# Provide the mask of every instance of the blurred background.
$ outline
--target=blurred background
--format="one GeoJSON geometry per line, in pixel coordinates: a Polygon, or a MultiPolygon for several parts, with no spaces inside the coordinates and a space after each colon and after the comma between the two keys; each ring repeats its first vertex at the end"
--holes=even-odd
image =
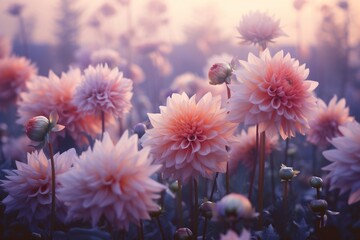
{"type": "Polygon", "coordinates": [[[89,63],[106,62],[110,65],[119,66],[120,70],[127,72],[124,66],[135,64],[142,70],[142,79],[138,83],[137,88],[142,90],[154,104],[152,111],[158,111],[158,104],[162,102],[160,91],[166,92],[176,78],[183,73],[191,73],[206,79],[207,60],[215,55],[224,54],[246,59],[248,52],[257,52],[256,47],[249,45],[240,45],[236,28],[243,15],[251,11],[259,10],[267,13],[280,21],[280,26],[288,36],[279,38],[269,46],[272,53],[282,49],[306,64],[310,71],[309,78],[321,83],[316,94],[326,102],[335,94],[341,97],[346,97],[351,112],[359,121],[360,105],[360,20],[358,13],[360,9],[360,2],[356,0],[278,0],[274,1],[262,0],[197,0],[191,1],[161,0],[52,0],[46,1],[38,0],[27,1],[0,0],[0,36],[11,39],[13,51],[16,55],[26,56],[36,63],[40,75],[47,75],[50,69],[58,74],[69,69],[69,65],[85,68],[89,63]],[[91,60],[93,51],[101,51],[91,60]]]}

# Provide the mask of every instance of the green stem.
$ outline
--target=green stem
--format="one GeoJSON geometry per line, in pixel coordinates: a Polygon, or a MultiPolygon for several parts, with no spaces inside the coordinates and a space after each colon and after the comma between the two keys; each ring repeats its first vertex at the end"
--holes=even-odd
{"type": "Polygon", "coordinates": [[[262,228],[263,224],[263,203],[264,189],[264,185],[265,165],[265,131],[260,133],[260,150],[259,169],[259,183],[258,203],[259,219],[258,225],[260,229],[262,228]]]}
{"type": "Polygon", "coordinates": [[[255,178],[256,168],[258,160],[259,142],[259,126],[257,123],[256,128],[256,142],[254,158],[254,162],[251,175],[250,178],[250,183],[248,195],[248,199],[251,200],[252,193],[253,189],[253,186],[255,178]]]}
{"type": "Polygon", "coordinates": [[[214,179],[211,192],[209,199],[209,201],[212,201],[213,196],[215,189],[217,178],[219,174],[218,172],[217,172],[214,179]]]}
{"type": "Polygon", "coordinates": [[[48,144],[50,156],[51,168],[51,172],[52,176],[51,181],[51,196],[52,194],[51,201],[51,220],[50,239],[52,240],[55,228],[55,222],[56,218],[55,211],[56,204],[55,206],[56,200],[56,177],[55,166],[53,150],[51,143],[49,142],[48,144]]]}
{"type": "Polygon", "coordinates": [[[143,222],[144,221],[140,220],[139,229],[139,240],[144,240],[144,233],[143,226],[143,222]]]}
{"type": "Polygon", "coordinates": [[[198,239],[197,238],[198,232],[198,217],[199,213],[198,200],[198,186],[197,181],[195,178],[193,181],[194,187],[193,185],[194,193],[194,220],[193,218],[194,226],[193,232],[194,240],[198,239]]]}
{"type": "Polygon", "coordinates": [[[288,165],[288,154],[289,142],[289,138],[288,138],[284,141],[286,141],[285,144],[284,157],[284,161],[285,165],[288,165]]]}
{"type": "Polygon", "coordinates": [[[158,215],[156,218],[157,224],[159,228],[161,234],[162,240],[166,240],[166,239],[165,235],[164,230],[161,223],[160,218],[158,215]]]}
{"type": "Polygon", "coordinates": [[[203,231],[202,240],[205,240],[206,238],[206,234],[207,228],[208,218],[205,218],[203,229],[203,231]]]}
{"type": "Polygon", "coordinates": [[[178,181],[178,185],[177,200],[178,218],[179,216],[178,221],[178,228],[181,228],[183,225],[183,220],[182,203],[182,186],[180,178],[178,181]]]}

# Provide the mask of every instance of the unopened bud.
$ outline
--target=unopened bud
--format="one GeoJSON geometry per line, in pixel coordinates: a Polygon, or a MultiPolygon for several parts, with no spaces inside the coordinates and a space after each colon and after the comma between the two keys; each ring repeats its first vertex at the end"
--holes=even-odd
{"type": "Polygon", "coordinates": [[[169,187],[170,190],[174,193],[178,192],[179,188],[178,183],[178,181],[175,181],[171,183],[169,187]]]}
{"type": "Polygon", "coordinates": [[[215,203],[214,203],[210,201],[205,201],[207,202],[202,203],[199,208],[201,216],[206,217],[204,218],[210,219],[212,218],[214,209],[215,207],[215,203]]]}
{"type": "Polygon", "coordinates": [[[174,240],[192,240],[193,236],[193,234],[191,230],[187,228],[180,228],[176,230],[174,236],[174,240]]]}
{"type": "Polygon", "coordinates": [[[320,177],[312,176],[309,181],[309,182],[311,186],[311,187],[319,189],[321,188],[323,184],[323,180],[320,177]]]}
{"type": "Polygon", "coordinates": [[[141,123],[137,123],[134,127],[133,129],[135,134],[137,134],[140,139],[145,133],[147,128],[145,124],[141,123]]]}
{"type": "Polygon", "coordinates": [[[159,206],[157,211],[153,211],[149,212],[149,214],[151,218],[155,218],[159,217],[162,213],[162,208],[160,207],[159,206]]]}
{"type": "Polygon", "coordinates": [[[43,116],[37,116],[32,118],[31,118],[28,122],[25,127],[25,132],[28,137],[32,140],[35,141],[40,142],[44,141],[49,130],[50,123],[48,118],[47,118],[43,116]]]}
{"type": "Polygon", "coordinates": [[[229,83],[230,83],[233,71],[230,65],[231,64],[223,63],[215,63],[210,69],[208,73],[208,77],[210,81],[209,83],[212,85],[216,85],[224,83],[224,82],[229,83]]]}
{"type": "Polygon", "coordinates": [[[280,177],[282,181],[291,181],[292,178],[297,176],[300,172],[300,171],[295,170],[294,171],[292,167],[288,167],[283,164],[282,163],[279,173],[280,177]]]}
{"type": "Polygon", "coordinates": [[[241,218],[250,218],[254,216],[254,212],[252,208],[252,206],[249,200],[244,196],[240,194],[232,193],[225,196],[217,203],[216,204],[216,211],[219,218],[229,221],[232,221],[237,220],[241,218]]]}
{"type": "Polygon", "coordinates": [[[317,214],[324,215],[326,212],[328,206],[327,201],[326,201],[322,199],[315,199],[310,202],[310,207],[313,212],[317,214]]]}

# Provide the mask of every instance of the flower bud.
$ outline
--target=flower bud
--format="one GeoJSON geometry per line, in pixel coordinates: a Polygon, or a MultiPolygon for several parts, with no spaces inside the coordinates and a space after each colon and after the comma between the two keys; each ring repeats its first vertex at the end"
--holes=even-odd
{"type": "Polygon", "coordinates": [[[176,181],[172,182],[169,187],[170,190],[174,193],[178,192],[179,188],[177,179],[176,181]]]}
{"type": "Polygon", "coordinates": [[[44,141],[49,130],[50,123],[48,118],[47,118],[43,116],[37,116],[32,118],[31,118],[28,122],[25,127],[25,132],[28,137],[32,140],[35,141],[40,142],[44,141]]]}
{"type": "Polygon", "coordinates": [[[208,73],[208,77],[210,81],[209,83],[212,85],[216,85],[224,83],[224,82],[229,83],[230,83],[231,78],[233,71],[230,65],[226,63],[215,63],[210,69],[208,73]]]}
{"type": "Polygon", "coordinates": [[[319,189],[321,188],[323,184],[323,180],[320,177],[312,176],[309,181],[309,182],[311,186],[311,187],[319,189]]]}
{"type": "Polygon", "coordinates": [[[300,172],[300,171],[295,170],[294,171],[292,167],[288,167],[283,164],[282,163],[279,173],[280,177],[282,181],[291,181],[292,178],[297,176],[300,172]]]}
{"type": "Polygon", "coordinates": [[[155,218],[159,217],[162,213],[162,208],[160,207],[159,206],[157,211],[153,211],[149,212],[149,214],[151,218],[155,218]]]}
{"type": "Polygon", "coordinates": [[[310,202],[310,207],[313,212],[317,214],[324,215],[326,212],[328,206],[327,201],[326,201],[322,199],[315,199],[310,202]]]}
{"type": "Polygon", "coordinates": [[[219,218],[224,220],[231,221],[237,220],[241,218],[250,218],[254,216],[254,212],[251,205],[250,201],[244,196],[240,194],[232,193],[225,196],[217,203],[216,204],[216,212],[219,218]]]}
{"type": "Polygon", "coordinates": [[[145,124],[141,123],[137,123],[134,127],[133,129],[134,133],[138,135],[139,139],[140,138],[144,135],[147,128],[145,124]]]}
{"type": "Polygon", "coordinates": [[[180,228],[176,230],[174,236],[174,240],[192,240],[193,236],[193,234],[191,230],[187,228],[180,228]]]}
{"type": "Polygon", "coordinates": [[[213,212],[215,205],[216,204],[210,201],[205,201],[207,202],[202,203],[199,208],[200,211],[200,215],[208,219],[211,219],[213,215],[213,212]]]}

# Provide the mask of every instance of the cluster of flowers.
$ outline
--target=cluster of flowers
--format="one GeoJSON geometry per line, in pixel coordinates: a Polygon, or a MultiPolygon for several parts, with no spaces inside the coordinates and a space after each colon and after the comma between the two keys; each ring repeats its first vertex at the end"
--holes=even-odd
{"type": "MultiPolygon", "coordinates": [[[[322,100],[316,98],[314,92],[318,83],[307,79],[310,70],[289,55],[280,51],[272,56],[266,46],[272,39],[283,34],[277,21],[256,12],[255,17],[262,20],[262,25],[246,15],[243,20],[251,23],[238,26],[243,41],[258,44],[262,50],[259,55],[249,54],[247,61],[239,61],[240,69],[234,77],[235,63],[216,64],[210,68],[209,79],[212,84],[226,84],[228,91],[227,105],[222,104],[222,98],[208,93],[199,99],[184,93],[175,93],[167,98],[166,106],[160,106],[160,113],[148,113],[152,128],[147,130],[140,140],[142,149],[138,150],[138,137],[125,131],[119,141],[114,143],[106,131],[102,140],[98,140],[78,157],[74,149],[55,155],[57,216],[60,221],[83,220],[91,222],[94,227],[104,219],[114,228],[127,230],[130,223],[139,224],[139,220],[151,218],[149,213],[160,209],[156,202],[165,186],[150,178],[155,173],[160,171],[164,180],[177,180],[184,185],[201,177],[212,179],[216,173],[226,173],[228,162],[233,170],[239,162],[251,168],[254,163],[256,147],[256,125],[259,132],[267,134],[264,149],[267,154],[277,145],[279,135],[284,139],[295,137],[296,133],[307,134],[308,141],[323,147],[333,144],[337,149],[324,151],[324,156],[333,163],[326,167],[331,188],[340,188],[342,193],[351,190],[349,203],[360,201],[359,162],[360,124],[354,121],[349,115],[343,98],[338,102],[335,96],[327,106],[322,100]],[[249,128],[235,136],[239,123],[249,128]],[[235,76],[238,82],[229,84],[235,76]]],[[[94,138],[100,131],[100,119],[110,124],[116,118],[122,118],[131,109],[132,81],[123,77],[117,68],[109,69],[107,65],[90,66],[82,72],[78,69],[72,69],[60,77],[50,71],[48,77],[35,76],[35,68],[25,60],[12,57],[0,59],[0,81],[0,88],[11,92],[1,92],[0,98],[12,101],[20,94],[17,100],[19,123],[24,124],[35,115],[48,116],[51,111],[59,112],[59,123],[66,126],[67,132],[77,143],[84,141],[84,133],[94,138]],[[18,76],[20,66],[28,68],[25,75],[18,76]],[[21,63],[4,65],[14,59],[21,63]],[[15,83],[17,87],[8,87],[15,83]]],[[[25,217],[29,222],[33,220],[44,221],[49,217],[52,190],[51,183],[52,175],[49,162],[42,150],[28,154],[27,163],[17,162],[17,170],[7,170],[7,179],[1,181],[1,185],[9,194],[3,201],[7,212],[18,211],[18,218],[25,217]]],[[[234,209],[244,211],[235,216],[254,216],[250,202],[242,196],[227,195],[216,206],[220,219],[230,213],[225,208],[241,202],[241,207],[234,209]]],[[[238,237],[234,232],[230,232],[222,239],[234,239],[238,237]]],[[[249,234],[243,230],[242,238],[249,238],[249,234]]]]}

